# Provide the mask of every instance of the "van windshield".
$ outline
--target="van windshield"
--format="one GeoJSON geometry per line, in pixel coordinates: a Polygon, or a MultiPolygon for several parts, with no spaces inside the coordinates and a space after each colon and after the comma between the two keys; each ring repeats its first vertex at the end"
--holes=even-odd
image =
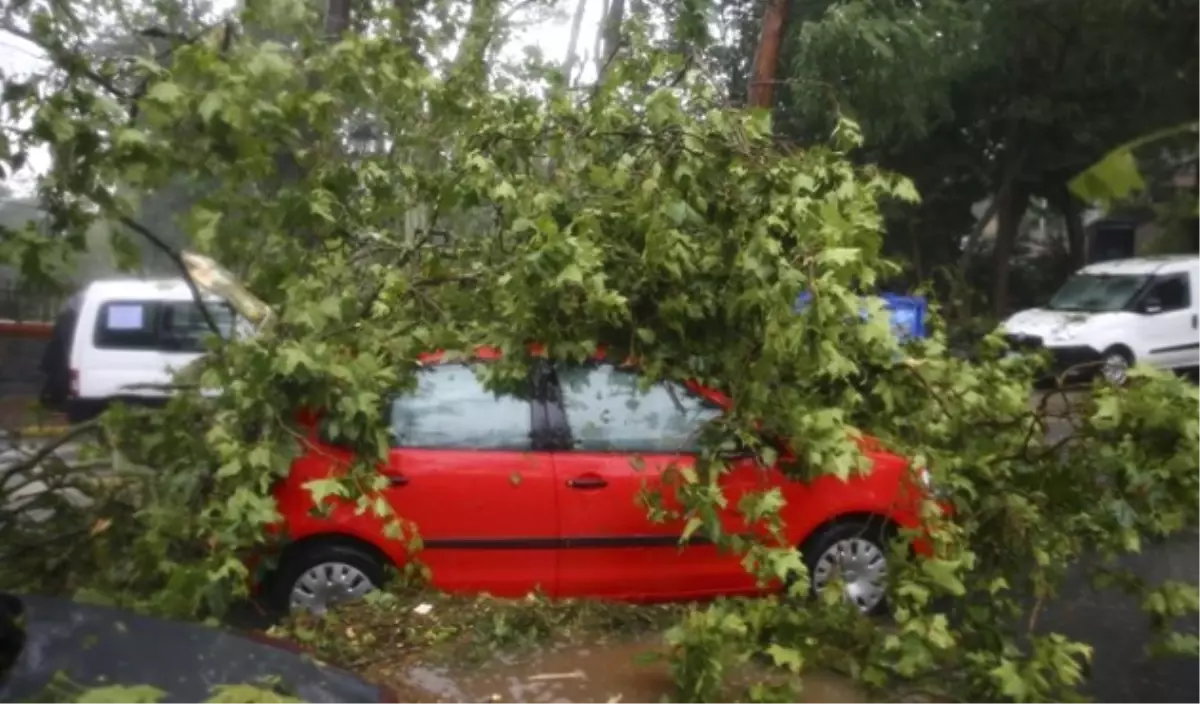
{"type": "Polygon", "coordinates": [[[1127,307],[1150,278],[1146,275],[1110,274],[1076,274],[1066,281],[1063,285],[1052,297],[1046,307],[1050,310],[1081,312],[1102,312],[1122,310],[1127,307]]]}

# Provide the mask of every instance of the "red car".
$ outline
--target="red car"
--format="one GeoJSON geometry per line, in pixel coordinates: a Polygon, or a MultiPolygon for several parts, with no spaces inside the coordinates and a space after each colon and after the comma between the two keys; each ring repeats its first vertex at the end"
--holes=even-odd
{"type": "MultiPolygon", "coordinates": [[[[384,494],[399,516],[417,525],[425,548],[419,557],[431,570],[435,587],[518,598],[537,588],[551,596],[653,601],[756,594],[762,590],[735,557],[698,538],[681,550],[682,522],[652,523],[636,498],[643,487],[661,485],[664,469],[693,462],[697,430],[728,406],[728,398],[698,386],[661,383],[640,392],[636,370],[602,361],[570,368],[538,360],[532,365],[525,395],[498,395],[486,389],[468,363],[444,363],[434,356],[422,368],[416,391],[391,399],[389,415],[393,443],[385,473],[391,481],[384,494]]],[[[786,479],[778,470],[761,468],[752,458],[740,459],[723,479],[727,531],[747,529],[736,507],[743,492],[779,486],[787,502],[783,512],[789,544],[801,547],[817,590],[840,568],[847,596],[866,612],[880,607],[886,589],[887,547],[879,527],[917,527],[921,491],[913,491],[906,459],[867,447],[874,471],[844,482],[829,475],[808,483],[786,479]]],[[[404,542],[385,538],[382,520],[342,499],[323,517],[317,515],[307,482],[329,477],[349,460],[348,452],[324,442],[319,422],[311,426],[311,445],[276,492],[290,542],[264,592],[276,607],[321,611],[329,604],[364,594],[379,584],[389,564],[401,565],[407,558],[404,542]]],[[[472,365],[496,359],[495,351],[482,351],[472,365]]]]}

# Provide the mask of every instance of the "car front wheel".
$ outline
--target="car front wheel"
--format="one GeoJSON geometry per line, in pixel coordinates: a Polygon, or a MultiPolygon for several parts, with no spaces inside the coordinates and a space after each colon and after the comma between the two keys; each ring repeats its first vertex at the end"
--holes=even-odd
{"type": "Polygon", "coordinates": [[[383,584],[385,573],[385,562],[371,550],[357,545],[338,542],[296,546],[284,556],[272,581],[271,597],[272,605],[284,612],[305,611],[316,614],[322,614],[335,605],[361,598],[383,584]]]}
{"type": "Polygon", "coordinates": [[[1105,352],[1101,366],[1101,374],[1106,382],[1114,386],[1123,386],[1128,378],[1128,372],[1133,363],[1131,355],[1121,347],[1113,347],[1105,352]]]}
{"type": "Polygon", "coordinates": [[[854,519],[834,523],[821,529],[807,540],[802,549],[803,558],[809,571],[812,592],[817,595],[834,582],[840,582],[845,598],[865,614],[877,614],[886,609],[889,530],[878,521],[854,519]]]}

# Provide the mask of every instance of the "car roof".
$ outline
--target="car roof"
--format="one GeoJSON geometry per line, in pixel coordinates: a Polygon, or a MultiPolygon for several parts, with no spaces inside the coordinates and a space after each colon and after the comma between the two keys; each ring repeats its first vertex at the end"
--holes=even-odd
{"type": "Polygon", "coordinates": [[[1197,255],[1188,255],[1164,255],[1122,259],[1099,262],[1086,266],[1079,273],[1096,274],[1117,274],[1146,275],[1160,273],[1174,273],[1186,271],[1196,266],[1200,259],[1197,255]]]}
{"type": "MultiPolygon", "coordinates": [[[[165,279],[153,279],[119,278],[93,281],[86,289],[84,296],[88,298],[96,298],[102,300],[122,300],[127,299],[148,300],[184,301],[193,299],[192,291],[183,278],[165,279]]],[[[221,299],[211,294],[204,294],[205,300],[218,301],[221,299]]]]}

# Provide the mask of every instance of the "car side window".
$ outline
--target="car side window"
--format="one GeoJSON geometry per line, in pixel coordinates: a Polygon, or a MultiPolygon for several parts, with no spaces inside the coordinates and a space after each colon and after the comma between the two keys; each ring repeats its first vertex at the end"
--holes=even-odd
{"type": "Polygon", "coordinates": [[[698,451],[698,431],[707,423],[720,415],[721,411],[678,384],[662,382],[642,391],[637,373],[606,365],[560,369],[558,374],[564,408],[577,450],[607,452],[686,453],[698,451]]]}
{"type": "Polygon", "coordinates": [[[419,372],[416,390],[394,397],[390,405],[389,423],[393,446],[412,448],[463,449],[527,451],[532,449],[532,427],[530,402],[512,395],[496,393],[487,389],[471,367],[458,364],[446,364],[429,367],[419,372]]]}
{"type": "Polygon", "coordinates": [[[98,312],[93,338],[94,346],[99,349],[153,350],[158,348],[158,324],[160,309],[158,302],[150,301],[108,301],[101,305],[98,312]]]}
{"type": "Polygon", "coordinates": [[[1155,282],[1146,296],[1146,300],[1152,300],[1157,301],[1163,312],[1189,308],[1190,302],[1190,293],[1186,276],[1171,276],[1159,280],[1155,282]]]}

